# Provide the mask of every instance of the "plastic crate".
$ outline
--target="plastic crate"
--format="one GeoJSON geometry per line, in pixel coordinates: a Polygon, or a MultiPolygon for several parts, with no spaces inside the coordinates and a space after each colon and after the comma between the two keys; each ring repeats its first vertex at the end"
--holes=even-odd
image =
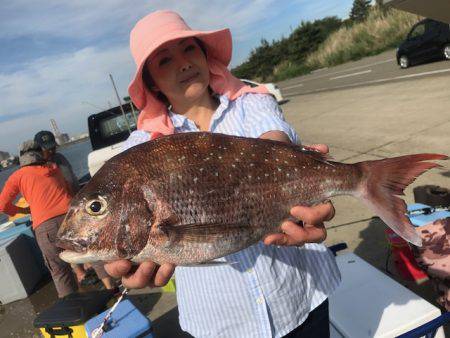
{"type": "MultiPolygon", "coordinates": [[[[102,338],[114,338],[118,337],[125,338],[133,338],[137,337],[142,338],[153,338],[151,321],[137,309],[131,301],[127,299],[125,299],[118,304],[108,323],[106,332],[103,333],[102,338]]],[[[92,338],[92,332],[103,323],[103,321],[109,310],[104,312],[86,322],[85,326],[88,337],[92,338]]]]}

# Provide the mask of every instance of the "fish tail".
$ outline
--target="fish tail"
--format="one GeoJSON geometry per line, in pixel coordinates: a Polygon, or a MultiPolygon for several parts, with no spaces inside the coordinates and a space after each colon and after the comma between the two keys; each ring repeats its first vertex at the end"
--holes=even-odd
{"type": "Polygon", "coordinates": [[[406,203],[397,195],[404,195],[404,189],[416,179],[420,175],[430,169],[441,166],[435,163],[425,161],[430,160],[443,160],[448,158],[447,156],[438,154],[417,154],[379,160],[361,162],[354,164],[361,169],[363,177],[355,194],[362,198],[363,202],[400,236],[406,240],[417,246],[421,246],[422,240],[405,214],[407,210],[406,203]]]}

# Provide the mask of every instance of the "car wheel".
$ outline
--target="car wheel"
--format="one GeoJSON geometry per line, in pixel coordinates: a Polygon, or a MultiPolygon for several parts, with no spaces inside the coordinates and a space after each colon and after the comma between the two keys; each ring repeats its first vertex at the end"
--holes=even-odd
{"type": "Polygon", "coordinates": [[[444,46],[443,51],[443,55],[446,60],[450,60],[450,44],[448,44],[444,46]]]}
{"type": "Polygon", "coordinates": [[[405,69],[409,67],[410,63],[410,62],[407,56],[403,55],[399,58],[399,64],[401,68],[405,69]]]}

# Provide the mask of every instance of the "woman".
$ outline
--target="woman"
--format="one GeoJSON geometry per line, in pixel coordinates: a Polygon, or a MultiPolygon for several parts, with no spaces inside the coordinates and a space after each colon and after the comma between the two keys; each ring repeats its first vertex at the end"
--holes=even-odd
{"type": "MultiPolygon", "coordinates": [[[[310,208],[298,206],[290,210],[293,216],[304,222],[302,227],[288,220],[282,225],[283,233],[269,235],[261,242],[226,258],[239,264],[210,267],[176,267],[177,296],[181,328],[197,337],[249,337],[286,336],[323,337],[328,335],[328,296],[339,283],[340,276],[333,257],[324,246],[310,243],[322,242],[327,237],[323,222],[334,217],[334,209],[330,202],[310,208]]],[[[132,133],[127,141],[125,148],[174,132],[204,131],[298,143],[296,132],[285,121],[277,104],[264,87],[250,88],[233,76],[227,69],[231,56],[231,36],[229,30],[203,32],[191,30],[177,13],[167,11],[159,11],[150,14],[139,21],[131,32],[130,41],[131,50],[138,68],[129,88],[131,99],[142,110],[138,120],[138,130],[132,133]]],[[[160,286],[166,284],[175,267],[167,263],[158,267],[152,262],[143,262],[134,273],[130,275],[131,263],[123,260],[107,264],[105,269],[114,276],[122,277],[124,285],[129,287],[160,286]]],[[[316,146],[318,150],[327,151],[326,146],[316,146]]]]}

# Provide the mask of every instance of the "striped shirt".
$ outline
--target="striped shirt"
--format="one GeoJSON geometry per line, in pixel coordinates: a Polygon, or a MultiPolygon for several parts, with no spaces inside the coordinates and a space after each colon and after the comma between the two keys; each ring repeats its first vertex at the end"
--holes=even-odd
{"type": "MultiPolygon", "coordinates": [[[[289,247],[267,246],[260,242],[248,248],[218,260],[236,264],[200,267],[177,267],[175,274],[177,286],[177,298],[181,328],[196,337],[282,337],[303,323],[310,312],[323,302],[340,283],[340,274],[331,252],[323,244],[306,244],[302,247],[289,247]]],[[[220,103],[210,122],[210,132],[256,138],[269,131],[281,131],[287,134],[292,142],[299,143],[298,136],[292,127],[284,120],[282,112],[274,99],[270,95],[256,94],[246,94],[231,102],[226,96],[219,96],[220,103]]],[[[194,122],[180,115],[169,112],[176,133],[199,131],[194,122]]],[[[124,145],[124,149],[148,141],[151,137],[147,132],[138,130],[132,133],[124,145]]]]}

